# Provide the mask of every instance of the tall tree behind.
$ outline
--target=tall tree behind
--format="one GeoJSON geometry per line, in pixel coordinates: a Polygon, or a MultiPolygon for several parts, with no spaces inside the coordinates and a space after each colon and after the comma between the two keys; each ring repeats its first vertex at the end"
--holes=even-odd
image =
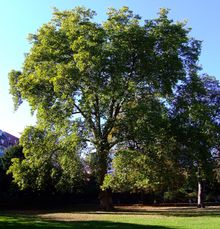
{"type": "MultiPolygon", "coordinates": [[[[97,155],[97,168],[98,180],[101,187],[107,171],[109,153],[112,147],[127,140],[127,136],[121,136],[121,132],[126,125],[125,121],[128,108],[133,104],[143,104],[150,97],[154,96],[158,101],[172,94],[172,89],[179,80],[183,80],[197,65],[198,56],[200,52],[200,42],[190,38],[184,23],[175,23],[167,18],[168,10],[161,9],[158,19],[142,21],[140,16],[136,15],[125,6],[119,10],[109,9],[107,20],[102,24],[95,23],[93,19],[96,12],[78,7],[72,10],[60,12],[55,10],[53,19],[38,30],[36,34],[30,35],[29,39],[32,45],[30,52],[26,55],[22,71],[10,71],[10,91],[13,96],[16,108],[21,104],[23,100],[27,100],[33,111],[37,112],[38,125],[45,128],[49,125],[57,131],[67,119],[70,125],[79,125],[79,130],[83,133],[82,141],[90,142],[89,146],[93,145],[97,155]]],[[[103,209],[111,209],[111,199],[105,191],[100,191],[100,202],[103,209]]],[[[140,106],[142,113],[146,106],[140,106]]]]}
{"type": "Polygon", "coordinates": [[[173,131],[177,144],[177,149],[181,167],[182,165],[193,177],[193,175],[197,177],[198,187],[198,207],[204,207],[204,188],[205,182],[211,177],[213,169],[213,160],[215,149],[217,149],[219,145],[220,123],[220,86],[218,81],[214,78],[206,75],[199,77],[195,73],[192,77],[188,77],[187,80],[177,87],[175,98],[172,101],[172,121],[173,131]]]}

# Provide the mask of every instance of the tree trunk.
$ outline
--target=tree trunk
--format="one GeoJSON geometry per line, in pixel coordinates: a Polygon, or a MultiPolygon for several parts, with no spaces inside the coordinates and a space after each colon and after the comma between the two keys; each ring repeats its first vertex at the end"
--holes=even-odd
{"type": "Polygon", "coordinates": [[[197,203],[197,207],[200,208],[205,208],[204,201],[204,185],[202,181],[200,180],[198,180],[198,192],[197,201],[198,199],[197,203]]]}
{"type": "Polygon", "coordinates": [[[198,168],[198,185],[197,200],[197,207],[200,208],[205,208],[204,201],[204,184],[202,180],[201,175],[200,168],[198,168]]]}
{"type": "Polygon", "coordinates": [[[112,200],[112,195],[110,194],[112,194],[110,189],[106,190],[104,190],[104,191],[100,189],[99,196],[100,206],[101,210],[105,211],[109,211],[113,209],[112,200]]]}
{"type": "Polygon", "coordinates": [[[97,147],[98,152],[98,179],[100,188],[99,195],[100,208],[105,211],[109,211],[113,209],[112,200],[112,194],[111,189],[106,190],[102,190],[101,187],[103,184],[106,173],[107,175],[108,165],[108,158],[109,152],[108,143],[104,144],[102,144],[101,147],[97,147]]]}

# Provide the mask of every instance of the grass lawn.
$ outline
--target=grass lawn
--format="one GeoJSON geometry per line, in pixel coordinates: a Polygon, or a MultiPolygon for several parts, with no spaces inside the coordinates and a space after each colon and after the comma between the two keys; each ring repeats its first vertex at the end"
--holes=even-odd
{"type": "Polygon", "coordinates": [[[46,229],[53,228],[57,229],[61,228],[72,229],[70,228],[83,229],[106,229],[126,229],[171,229],[220,229],[220,207],[209,207],[205,209],[198,209],[191,207],[179,208],[181,207],[164,207],[160,208],[154,207],[119,207],[116,211],[107,213],[98,211],[70,211],[66,212],[64,211],[48,212],[26,211],[8,212],[0,213],[0,229],[46,229]]]}

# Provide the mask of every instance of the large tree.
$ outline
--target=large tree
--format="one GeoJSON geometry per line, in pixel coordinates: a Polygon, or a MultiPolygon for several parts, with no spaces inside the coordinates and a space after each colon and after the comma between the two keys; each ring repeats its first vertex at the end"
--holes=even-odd
{"type": "MultiPolygon", "coordinates": [[[[30,105],[32,110],[37,112],[38,125],[45,128],[49,125],[57,131],[62,127],[62,123],[68,120],[69,125],[79,126],[81,141],[86,141],[88,147],[94,146],[97,157],[97,167],[98,181],[101,187],[108,168],[108,157],[112,148],[129,140],[127,123],[130,107],[143,114],[147,103],[152,97],[159,102],[171,94],[173,88],[179,80],[182,80],[196,68],[201,43],[189,37],[189,32],[184,23],[175,23],[167,17],[168,11],[163,9],[160,12],[159,17],[155,19],[142,21],[140,17],[125,7],[118,10],[112,9],[108,10],[108,19],[100,25],[94,21],[95,12],[84,8],[77,8],[67,11],[62,11],[55,10],[53,18],[49,23],[45,24],[34,34],[30,35],[29,39],[32,45],[30,52],[26,55],[22,70],[18,71],[12,70],[9,76],[11,92],[13,96],[16,109],[25,99],[30,105]]],[[[100,201],[102,209],[109,209],[111,205],[111,200],[105,191],[100,191],[100,201]]]]}

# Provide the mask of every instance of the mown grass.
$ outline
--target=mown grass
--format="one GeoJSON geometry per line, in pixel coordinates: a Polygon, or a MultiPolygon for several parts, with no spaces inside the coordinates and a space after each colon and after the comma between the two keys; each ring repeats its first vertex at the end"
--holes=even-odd
{"type": "Polygon", "coordinates": [[[220,228],[220,209],[205,210],[189,209],[176,209],[174,208],[169,210],[158,209],[158,210],[139,210],[134,209],[117,211],[108,213],[91,211],[91,212],[86,211],[80,212],[73,211],[67,212],[21,212],[7,212],[0,214],[0,229],[53,229],[51,228],[59,229],[63,228],[70,229],[110,229],[176,229],[216,229],[220,228]]]}

